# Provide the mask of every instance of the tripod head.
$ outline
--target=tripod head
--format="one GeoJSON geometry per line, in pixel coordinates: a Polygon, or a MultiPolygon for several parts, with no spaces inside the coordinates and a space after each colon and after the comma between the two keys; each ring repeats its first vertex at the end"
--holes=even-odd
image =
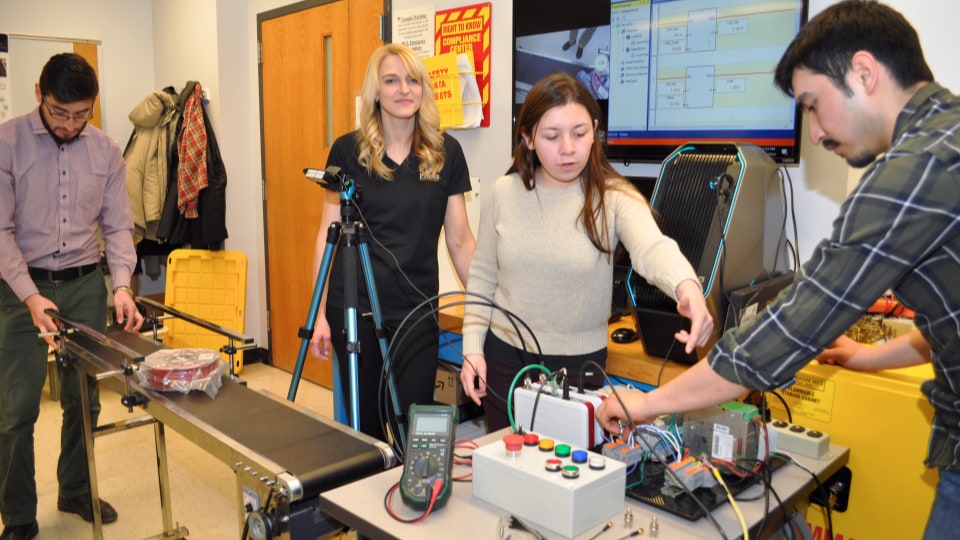
{"type": "Polygon", "coordinates": [[[354,202],[360,200],[359,189],[354,180],[343,172],[340,167],[331,165],[324,169],[305,168],[303,171],[305,176],[312,181],[322,186],[336,186],[340,194],[341,224],[349,224],[353,222],[356,214],[356,208],[354,202]]]}
{"type": "Polygon", "coordinates": [[[353,179],[346,175],[340,167],[331,165],[325,169],[304,168],[303,173],[310,180],[322,186],[336,186],[340,194],[341,201],[348,201],[353,199],[358,196],[357,187],[353,179]]]}

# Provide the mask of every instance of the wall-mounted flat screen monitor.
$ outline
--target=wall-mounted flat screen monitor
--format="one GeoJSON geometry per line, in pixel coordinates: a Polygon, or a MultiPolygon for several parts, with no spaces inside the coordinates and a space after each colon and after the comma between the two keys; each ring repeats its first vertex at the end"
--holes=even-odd
{"type": "Polygon", "coordinates": [[[794,163],[798,160],[801,134],[800,111],[773,83],[773,70],[790,41],[807,18],[808,0],[519,0],[514,2],[514,120],[529,88],[542,76],[555,71],[566,71],[584,83],[601,105],[605,118],[600,132],[609,159],[630,162],[660,162],[682,143],[690,141],[747,142],[759,145],[778,163],[794,163]]]}

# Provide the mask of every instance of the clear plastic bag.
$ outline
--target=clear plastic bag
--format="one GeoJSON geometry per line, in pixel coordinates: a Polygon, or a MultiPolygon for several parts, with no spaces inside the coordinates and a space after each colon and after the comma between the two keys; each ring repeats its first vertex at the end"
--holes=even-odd
{"type": "Polygon", "coordinates": [[[226,365],[221,359],[219,352],[209,349],[187,348],[161,349],[145,357],[137,372],[138,382],[150,389],[160,391],[174,391],[186,394],[194,390],[201,390],[214,399],[222,385],[222,378],[226,370],[226,365]]]}

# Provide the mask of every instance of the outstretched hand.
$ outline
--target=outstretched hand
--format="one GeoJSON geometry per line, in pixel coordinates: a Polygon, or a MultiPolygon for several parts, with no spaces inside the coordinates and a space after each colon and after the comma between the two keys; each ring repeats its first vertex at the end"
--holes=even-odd
{"type": "Polygon", "coordinates": [[[863,370],[868,371],[876,368],[872,367],[871,353],[871,347],[860,343],[842,334],[818,356],[817,361],[821,364],[842,366],[854,370],[863,370]]]}
{"type": "Polygon", "coordinates": [[[690,331],[681,330],[674,335],[678,342],[685,343],[685,352],[689,354],[693,353],[696,347],[705,345],[713,333],[714,321],[706,305],[705,299],[699,285],[692,280],[685,280],[677,286],[677,309],[679,314],[690,320],[691,324],[690,331]]]}
{"type": "Polygon", "coordinates": [[[646,395],[638,391],[628,391],[622,390],[617,393],[620,399],[615,395],[611,395],[604,399],[596,411],[595,418],[606,431],[615,434],[621,434],[623,424],[629,424],[631,419],[639,425],[653,420],[653,418],[648,418],[641,412],[646,395]],[[622,399],[630,414],[628,416],[619,400],[622,399]]]}

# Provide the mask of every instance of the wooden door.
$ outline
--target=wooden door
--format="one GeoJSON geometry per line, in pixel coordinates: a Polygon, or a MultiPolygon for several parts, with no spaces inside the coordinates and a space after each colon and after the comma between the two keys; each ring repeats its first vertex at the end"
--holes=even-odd
{"type": "MultiPolygon", "coordinates": [[[[323,168],[334,138],[355,128],[355,98],[359,93],[367,61],[374,50],[381,44],[378,31],[382,0],[340,0],[294,4],[282,13],[262,18],[259,25],[261,57],[261,99],[265,226],[269,322],[268,347],[273,365],[292,372],[303,341],[297,333],[305,325],[315,285],[312,269],[315,242],[323,205],[323,188],[304,178],[303,168],[323,168]]],[[[308,355],[305,359],[302,377],[328,387],[332,386],[332,366],[308,355]]]]}
{"type": "MultiPolygon", "coordinates": [[[[83,57],[91,66],[97,74],[99,79],[99,45],[93,43],[75,42],[73,45],[73,52],[83,57]]],[[[100,105],[100,97],[99,93],[94,102],[94,108],[93,115],[89,123],[102,130],[102,125],[100,105]]]]}

